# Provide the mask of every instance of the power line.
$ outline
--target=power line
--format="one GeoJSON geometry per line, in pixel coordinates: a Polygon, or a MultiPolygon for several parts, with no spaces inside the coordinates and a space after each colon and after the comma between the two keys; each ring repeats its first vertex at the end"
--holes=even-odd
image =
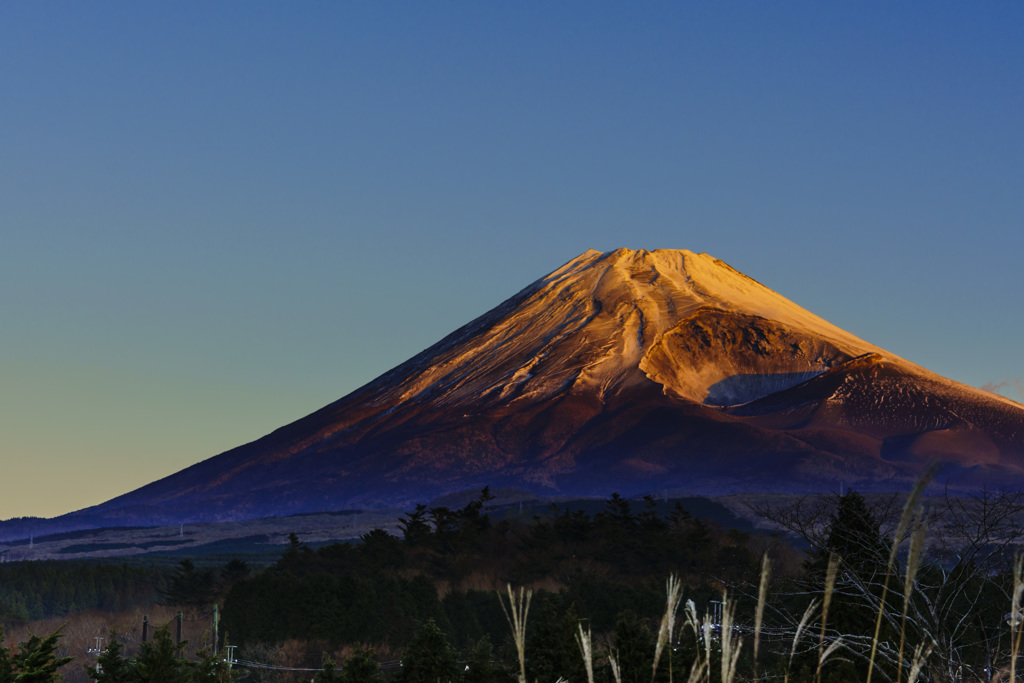
{"type": "MultiPolygon", "coordinates": [[[[247,668],[281,671],[319,672],[325,670],[322,668],[309,668],[289,667],[269,664],[247,660],[236,659],[232,660],[223,660],[233,666],[239,666],[247,668]]],[[[391,660],[393,661],[381,662],[378,665],[380,669],[386,669],[399,668],[401,664],[400,660],[391,660]]]]}

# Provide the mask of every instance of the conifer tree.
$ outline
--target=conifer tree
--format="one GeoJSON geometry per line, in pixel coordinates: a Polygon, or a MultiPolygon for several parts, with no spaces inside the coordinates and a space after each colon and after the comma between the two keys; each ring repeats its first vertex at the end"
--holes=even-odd
{"type": "MultiPolygon", "coordinates": [[[[13,663],[11,658],[9,649],[0,644],[0,683],[12,683],[14,676],[13,663]]],[[[4,634],[1,626],[0,629],[0,642],[2,642],[4,634]]]]}
{"type": "Polygon", "coordinates": [[[491,683],[502,680],[511,680],[500,667],[495,665],[492,661],[493,657],[493,649],[488,638],[484,636],[469,650],[466,656],[466,666],[463,675],[463,683],[491,683]]]}
{"type": "Polygon", "coordinates": [[[430,539],[431,533],[430,525],[426,522],[427,508],[425,504],[417,504],[414,512],[408,514],[399,518],[398,525],[402,532],[404,540],[411,546],[423,545],[430,539]]]}
{"type": "Polygon", "coordinates": [[[224,594],[237,582],[251,577],[251,569],[247,563],[237,558],[231,560],[221,568],[219,579],[219,593],[224,594]]]}
{"type": "Polygon", "coordinates": [[[655,648],[655,638],[649,629],[631,609],[620,613],[615,629],[613,646],[621,673],[622,683],[647,683],[650,678],[655,648]]]}
{"type": "Polygon", "coordinates": [[[136,659],[136,682],[141,683],[191,683],[192,673],[188,662],[181,657],[180,652],[185,643],[175,644],[166,626],[157,630],[152,640],[142,643],[140,652],[136,659]]]}
{"type": "Polygon", "coordinates": [[[116,636],[112,635],[109,644],[97,658],[97,667],[86,667],[87,676],[99,683],[133,683],[135,680],[134,661],[121,655],[124,645],[118,641],[116,636]]]}
{"type": "Polygon", "coordinates": [[[200,570],[195,567],[194,563],[187,559],[183,559],[179,563],[170,579],[168,588],[162,592],[163,604],[185,606],[201,609],[212,603],[216,587],[216,579],[212,569],[200,570]]]}
{"type": "Polygon", "coordinates": [[[218,656],[210,650],[205,650],[199,654],[199,661],[189,665],[192,670],[192,677],[195,683],[229,683],[232,679],[231,669],[222,657],[218,656]]]}
{"type": "Polygon", "coordinates": [[[834,553],[840,557],[845,567],[856,574],[862,581],[869,581],[874,577],[884,574],[890,547],[881,535],[879,522],[868,507],[866,500],[860,493],[852,490],[840,498],[835,512],[830,520],[825,547],[818,550],[815,566],[826,566],[830,555],[834,553]]]}
{"type": "Polygon", "coordinates": [[[527,681],[554,681],[561,677],[571,681],[585,681],[586,675],[576,638],[580,621],[575,604],[564,605],[550,595],[535,602],[534,610],[530,615],[530,627],[527,632],[526,644],[527,660],[527,681]]]}
{"type": "Polygon", "coordinates": [[[383,683],[384,679],[380,671],[380,667],[374,656],[374,651],[370,649],[357,649],[349,658],[345,660],[341,675],[341,683],[383,683]]]}
{"type": "Polygon", "coordinates": [[[339,683],[341,678],[340,672],[338,670],[335,663],[331,657],[324,653],[322,667],[321,671],[315,676],[315,683],[339,683]]]}
{"type": "MultiPolygon", "coordinates": [[[[873,632],[877,611],[875,604],[881,599],[881,585],[886,572],[890,546],[880,533],[881,525],[860,493],[851,490],[840,498],[836,509],[830,520],[824,546],[817,549],[807,568],[812,583],[818,591],[823,587],[826,568],[830,557],[834,553],[840,560],[839,573],[831,600],[829,615],[829,626],[845,636],[870,637],[873,632]]],[[[883,631],[879,638],[885,640],[889,634],[883,631]]],[[[858,675],[863,676],[865,672],[863,665],[857,664],[862,669],[858,675]]]]}
{"type": "Polygon", "coordinates": [[[58,657],[56,653],[60,632],[56,631],[45,638],[33,635],[19,646],[19,651],[11,658],[15,675],[14,680],[18,683],[55,683],[60,680],[59,668],[72,661],[73,657],[58,657]]]}
{"type": "Polygon", "coordinates": [[[425,622],[403,655],[401,672],[394,679],[399,683],[435,683],[439,681],[452,681],[458,674],[457,656],[446,636],[431,618],[425,622]]]}

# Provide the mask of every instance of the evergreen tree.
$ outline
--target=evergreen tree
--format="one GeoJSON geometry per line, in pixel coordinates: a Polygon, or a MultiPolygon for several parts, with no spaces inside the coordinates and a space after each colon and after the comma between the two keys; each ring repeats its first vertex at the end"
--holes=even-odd
{"type": "Polygon", "coordinates": [[[606,509],[598,516],[609,520],[623,529],[628,529],[634,526],[637,520],[633,512],[631,503],[616,492],[612,494],[611,498],[606,502],[606,509]]]}
{"type": "Polygon", "coordinates": [[[136,659],[136,683],[191,683],[192,673],[188,662],[181,657],[180,652],[185,643],[175,644],[166,626],[157,630],[153,638],[146,642],[142,643],[140,652],[136,659]]]}
{"type": "Polygon", "coordinates": [[[161,592],[164,604],[193,607],[203,609],[212,603],[216,586],[216,580],[212,569],[200,570],[195,567],[194,563],[187,559],[182,559],[170,579],[167,589],[161,592]]]}
{"type": "Polygon", "coordinates": [[[506,681],[510,683],[513,679],[505,669],[493,663],[493,650],[489,640],[485,635],[466,653],[466,666],[462,677],[464,683],[494,683],[502,681],[506,681]]]}
{"type": "Polygon", "coordinates": [[[527,681],[554,681],[561,677],[573,682],[586,680],[586,673],[576,638],[580,621],[574,603],[565,608],[561,602],[544,595],[541,600],[535,600],[529,618],[526,647],[527,681]]]}
{"type": "Polygon", "coordinates": [[[431,535],[430,525],[426,522],[427,509],[425,504],[417,504],[414,512],[408,514],[398,519],[398,526],[402,531],[404,539],[409,546],[425,545],[429,540],[431,535]]]}
{"type": "Polygon", "coordinates": [[[220,570],[219,585],[219,593],[224,595],[236,582],[249,578],[251,574],[251,569],[247,563],[236,558],[231,560],[220,570]]]}
{"type": "MultiPolygon", "coordinates": [[[[840,558],[840,568],[832,597],[828,625],[845,635],[870,638],[873,634],[877,613],[876,602],[881,599],[882,585],[886,571],[890,549],[889,543],[882,537],[879,522],[869,508],[863,496],[852,490],[840,498],[835,512],[831,517],[824,547],[817,549],[807,567],[811,581],[817,590],[822,590],[829,558],[833,553],[840,558]]],[[[857,662],[860,677],[866,675],[866,665],[857,662]]],[[[879,636],[882,641],[887,640],[889,635],[884,627],[879,636]]],[[[887,603],[894,599],[891,591],[887,603]]]]}
{"type": "Polygon", "coordinates": [[[369,569],[373,571],[380,571],[386,569],[397,569],[402,567],[404,563],[404,554],[402,546],[402,540],[379,528],[375,528],[361,536],[361,554],[369,569]]]}
{"type": "MultiPolygon", "coordinates": [[[[12,683],[14,679],[14,674],[13,663],[11,658],[9,649],[0,644],[0,683],[12,683]]],[[[0,642],[2,642],[4,634],[1,626],[0,629],[0,642]]]]}
{"type": "Polygon", "coordinates": [[[844,567],[853,572],[863,581],[879,580],[885,571],[889,553],[889,545],[881,535],[879,522],[868,507],[864,496],[852,490],[839,499],[836,510],[830,520],[825,547],[818,549],[811,569],[823,575],[830,555],[834,553],[840,557],[844,567]]]}
{"type": "Polygon", "coordinates": [[[218,656],[210,650],[205,650],[199,654],[199,661],[191,665],[194,683],[229,683],[232,679],[231,669],[222,657],[218,656]]]}
{"type": "Polygon", "coordinates": [[[379,665],[374,656],[374,651],[370,649],[357,649],[350,657],[345,660],[341,675],[341,683],[383,683],[384,679],[381,673],[379,665]]]}
{"type": "Polygon", "coordinates": [[[643,496],[645,510],[639,516],[640,523],[646,533],[659,533],[667,531],[669,527],[669,522],[658,513],[658,503],[650,494],[643,496]]]}
{"type": "Polygon", "coordinates": [[[60,632],[56,631],[44,639],[34,635],[20,645],[18,653],[12,657],[12,663],[15,674],[14,680],[18,683],[56,683],[61,679],[57,669],[72,661],[73,657],[58,657],[56,653],[60,632]]]}
{"type": "Polygon", "coordinates": [[[632,610],[626,610],[620,614],[615,630],[613,647],[618,661],[622,683],[649,683],[655,648],[655,639],[649,628],[638,617],[632,610]]]}
{"type": "Polygon", "coordinates": [[[97,667],[86,667],[87,676],[99,683],[133,683],[135,680],[134,661],[121,655],[124,645],[118,641],[116,636],[112,635],[109,644],[97,658],[97,667]]]}
{"type": "Polygon", "coordinates": [[[322,670],[318,672],[315,678],[315,683],[340,683],[341,675],[337,668],[335,663],[330,656],[324,653],[323,657],[322,670]]]}
{"type": "Polygon", "coordinates": [[[288,536],[288,540],[289,542],[284,553],[284,557],[290,559],[294,559],[300,556],[303,551],[307,551],[308,547],[303,544],[295,532],[291,532],[288,536]]]}
{"type": "Polygon", "coordinates": [[[433,620],[428,620],[421,628],[412,642],[406,650],[402,659],[402,669],[395,679],[397,683],[432,683],[452,681],[458,674],[457,657],[446,636],[433,620]]]}

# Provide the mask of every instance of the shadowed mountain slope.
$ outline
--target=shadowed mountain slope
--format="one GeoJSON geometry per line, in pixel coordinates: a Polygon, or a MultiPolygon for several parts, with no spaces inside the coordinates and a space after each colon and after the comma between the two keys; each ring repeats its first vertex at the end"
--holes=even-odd
{"type": "Polygon", "coordinates": [[[337,508],[400,506],[471,487],[513,486],[542,493],[579,495],[640,492],[676,488],[707,494],[744,490],[814,491],[845,484],[863,489],[892,488],[910,482],[931,458],[943,459],[955,483],[1024,482],[1024,406],[945,379],[847,333],[706,254],[669,250],[622,250],[585,253],[421,353],[344,398],[257,441],[228,451],[142,488],[80,513],[129,520],[233,519],[337,508]]]}

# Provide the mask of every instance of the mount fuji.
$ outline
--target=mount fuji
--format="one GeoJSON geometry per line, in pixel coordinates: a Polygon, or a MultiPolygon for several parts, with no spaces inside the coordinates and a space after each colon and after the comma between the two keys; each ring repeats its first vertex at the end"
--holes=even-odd
{"type": "Polygon", "coordinates": [[[547,495],[601,495],[683,490],[703,495],[742,491],[813,492],[848,487],[891,490],[908,486],[933,459],[944,463],[939,479],[958,487],[1024,484],[1024,405],[951,381],[847,333],[711,256],[682,250],[618,250],[610,252],[587,251],[414,357],[343,398],[256,441],[238,447],[76,515],[121,522],[231,520],[344,508],[400,507],[465,489],[511,487],[547,495]]]}

